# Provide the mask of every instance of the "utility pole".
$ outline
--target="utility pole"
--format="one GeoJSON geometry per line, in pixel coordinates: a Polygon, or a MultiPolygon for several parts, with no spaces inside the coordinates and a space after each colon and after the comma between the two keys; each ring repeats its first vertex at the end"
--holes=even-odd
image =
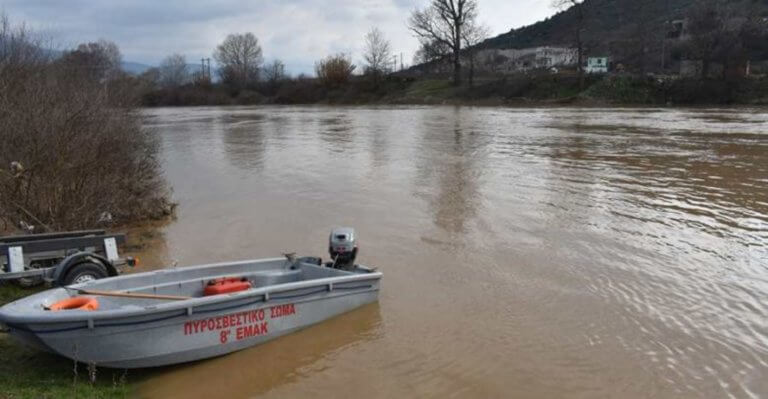
{"type": "Polygon", "coordinates": [[[202,79],[206,79],[211,80],[211,75],[210,58],[201,58],[201,71],[200,71],[202,79]]]}
{"type": "Polygon", "coordinates": [[[401,51],[400,56],[400,70],[401,72],[404,68],[403,63],[403,54],[401,51]]]}

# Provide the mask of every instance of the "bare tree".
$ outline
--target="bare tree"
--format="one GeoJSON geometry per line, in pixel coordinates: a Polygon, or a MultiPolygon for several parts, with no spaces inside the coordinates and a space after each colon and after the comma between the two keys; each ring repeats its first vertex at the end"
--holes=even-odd
{"type": "Polygon", "coordinates": [[[348,82],[351,78],[353,73],[356,68],[352,63],[349,57],[343,54],[328,56],[328,57],[320,61],[315,64],[315,69],[318,79],[325,85],[332,88],[340,86],[348,82]]]}
{"type": "Polygon", "coordinates": [[[431,0],[429,5],[424,9],[417,9],[413,11],[408,22],[408,28],[423,42],[439,42],[451,49],[452,56],[454,85],[461,85],[461,53],[463,41],[462,31],[466,25],[472,24],[477,15],[477,0],[431,0]]]}
{"type": "Polygon", "coordinates": [[[387,73],[389,69],[388,65],[392,57],[390,42],[384,36],[383,32],[374,26],[365,36],[365,45],[363,55],[366,64],[365,73],[371,75],[375,81],[382,75],[387,73]]]}
{"type": "Polygon", "coordinates": [[[285,65],[281,60],[275,60],[264,67],[263,71],[264,73],[264,80],[272,84],[275,84],[285,79],[286,78],[285,65]]]}
{"type": "Polygon", "coordinates": [[[464,43],[466,56],[469,62],[469,69],[468,78],[470,86],[474,85],[475,66],[477,46],[486,40],[490,35],[490,28],[484,25],[474,23],[466,26],[462,34],[462,39],[464,43]]]}
{"type": "Polygon", "coordinates": [[[159,68],[161,85],[168,88],[178,87],[184,84],[188,83],[190,76],[185,56],[178,54],[174,54],[165,58],[161,63],[159,68]]]}
{"type": "Polygon", "coordinates": [[[574,41],[577,48],[577,68],[579,79],[579,85],[580,89],[584,89],[584,42],[583,37],[585,21],[584,0],[552,0],[552,7],[562,10],[567,10],[572,9],[575,14],[576,22],[574,29],[574,41]]]}
{"type": "Polygon", "coordinates": [[[259,68],[263,61],[262,50],[258,40],[253,33],[248,32],[243,34],[231,34],[219,45],[214,53],[214,58],[220,66],[219,72],[223,81],[238,88],[242,88],[257,81],[259,68]]]}
{"type": "Polygon", "coordinates": [[[267,65],[263,68],[264,89],[270,94],[275,94],[281,82],[285,81],[287,78],[285,70],[285,64],[279,60],[275,60],[267,65]]]}

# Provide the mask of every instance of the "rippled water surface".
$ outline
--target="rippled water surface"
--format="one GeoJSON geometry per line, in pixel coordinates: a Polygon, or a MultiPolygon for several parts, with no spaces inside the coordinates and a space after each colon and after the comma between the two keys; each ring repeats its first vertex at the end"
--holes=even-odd
{"type": "Polygon", "coordinates": [[[380,302],[261,346],[216,359],[156,371],[138,387],[140,396],[177,398],[330,397],[584,397],[768,397],[768,115],[765,110],[531,109],[437,107],[377,108],[269,107],[265,108],[183,108],[147,110],[147,122],[162,140],[164,168],[179,205],[178,220],[163,228],[161,237],[146,254],[150,259],[183,265],[271,256],[290,251],[326,256],[327,231],[334,225],[354,225],[361,241],[360,261],[384,272],[380,302]]]}

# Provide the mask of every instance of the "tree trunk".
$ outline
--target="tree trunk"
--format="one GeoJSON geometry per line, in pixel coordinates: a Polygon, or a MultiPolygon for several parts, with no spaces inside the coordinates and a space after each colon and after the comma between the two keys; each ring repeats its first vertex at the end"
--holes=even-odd
{"type": "Polygon", "coordinates": [[[461,84],[461,65],[459,52],[455,52],[454,57],[453,64],[454,75],[453,80],[454,86],[460,86],[461,84]]]}
{"type": "Polygon", "coordinates": [[[474,77],[475,57],[474,50],[470,50],[469,55],[469,72],[468,76],[469,86],[473,88],[474,81],[474,77]]]}
{"type": "Polygon", "coordinates": [[[461,25],[459,20],[455,19],[454,21],[455,27],[455,35],[453,39],[453,58],[454,78],[453,80],[454,86],[461,86],[461,25]]]}

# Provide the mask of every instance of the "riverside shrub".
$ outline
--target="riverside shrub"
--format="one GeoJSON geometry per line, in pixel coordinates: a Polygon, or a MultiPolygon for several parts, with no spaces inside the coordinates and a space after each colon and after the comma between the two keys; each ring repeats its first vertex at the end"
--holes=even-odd
{"type": "Polygon", "coordinates": [[[29,224],[37,227],[35,231],[93,228],[108,223],[126,223],[166,216],[173,210],[158,161],[159,144],[152,131],[143,128],[137,104],[137,92],[134,82],[116,69],[109,70],[98,52],[86,53],[69,52],[55,58],[26,30],[12,26],[5,17],[0,20],[0,218],[7,225],[29,224]]]}

